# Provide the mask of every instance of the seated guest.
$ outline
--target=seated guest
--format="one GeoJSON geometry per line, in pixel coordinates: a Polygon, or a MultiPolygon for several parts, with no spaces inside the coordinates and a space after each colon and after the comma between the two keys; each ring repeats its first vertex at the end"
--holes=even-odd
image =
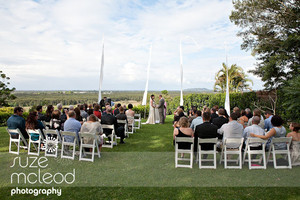
{"type": "Polygon", "coordinates": [[[80,108],[78,107],[77,106],[74,110],[74,111],[76,114],[76,115],[75,119],[81,123],[82,125],[83,123],[83,119],[81,115],[80,114],[80,108]]]}
{"type": "MultiPolygon", "coordinates": [[[[219,130],[218,128],[218,133],[222,135],[223,135],[223,145],[224,143],[226,138],[242,138],[243,134],[243,126],[238,122],[237,121],[237,117],[236,113],[231,113],[229,120],[229,123],[224,124],[219,130]]],[[[234,145],[227,145],[228,148],[235,148],[238,146],[234,145]]]]}
{"type": "MultiPolygon", "coordinates": [[[[103,131],[101,125],[98,121],[97,117],[95,115],[91,114],[89,117],[87,122],[84,122],[81,128],[80,132],[95,133],[98,137],[99,151],[101,151],[102,143],[103,145],[103,139],[102,135],[103,131]]],[[[83,142],[86,144],[93,144],[92,141],[94,140],[85,138],[83,142]]],[[[91,148],[90,151],[92,150],[91,148]]]]}
{"type": "Polygon", "coordinates": [[[132,104],[128,104],[128,110],[126,110],[125,114],[128,116],[134,117],[135,113],[132,109],[133,109],[133,105],[132,104]]]}
{"type": "MultiPolygon", "coordinates": [[[[65,121],[64,126],[64,131],[66,131],[75,132],[77,136],[77,139],[80,145],[80,143],[79,132],[81,128],[81,123],[74,118],[76,118],[76,114],[75,111],[69,111],[68,116],[69,116],[68,120],[65,121]]],[[[74,142],[74,138],[75,139],[73,136],[66,136],[68,135],[64,136],[66,142],[74,142]]]]}
{"type": "MultiPolygon", "coordinates": [[[[247,140],[250,136],[250,133],[253,133],[257,135],[263,135],[261,136],[265,135],[265,133],[264,129],[263,129],[259,126],[258,125],[260,121],[260,118],[258,116],[254,116],[252,121],[252,125],[245,128],[243,133],[244,141],[245,145],[247,141],[247,140]]],[[[257,150],[261,149],[261,145],[251,145],[251,149],[253,150],[257,150]]]]}
{"type": "Polygon", "coordinates": [[[201,114],[202,114],[200,110],[198,111],[197,109],[196,113],[196,117],[192,122],[190,126],[190,128],[192,128],[195,132],[196,126],[197,126],[203,123],[203,118],[202,120],[201,114]]]}
{"type": "Polygon", "coordinates": [[[253,117],[253,116],[250,109],[248,108],[245,109],[246,113],[246,117],[249,119],[253,117]]]}
{"type": "MultiPolygon", "coordinates": [[[[196,126],[194,136],[195,137],[194,141],[194,151],[197,152],[198,142],[198,138],[217,138],[219,134],[217,132],[218,128],[217,126],[210,123],[211,115],[211,113],[209,112],[204,112],[203,115],[203,123],[199,125],[196,126]]],[[[201,147],[202,150],[212,150],[214,144],[202,144],[201,147]]]]}
{"type": "MultiPolygon", "coordinates": [[[[101,124],[114,125],[114,129],[116,133],[117,127],[117,119],[116,117],[112,115],[112,110],[111,106],[107,106],[106,109],[106,115],[103,115],[101,119],[101,124]]],[[[110,129],[103,129],[103,133],[107,134],[105,135],[107,136],[111,134],[112,134],[112,130],[110,129]]]]}
{"type": "Polygon", "coordinates": [[[219,117],[213,119],[212,122],[212,123],[218,127],[219,128],[221,128],[222,125],[226,123],[228,123],[229,120],[226,118],[225,113],[225,109],[221,108],[218,110],[218,115],[219,117]]]}
{"type": "MultiPolygon", "coordinates": [[[[121,138],[121,143],[126,143],[123,141],[125,137],[125,129],[124,124],[117,124],[117,130],[116,132],[117,136],[121,138]]],[[[119,108],[119,113],[120,114],[116,115],[117,120],[126,120],[126,124],[127,122],[127,117],[125,113],[124,115],[124,109],[121,105],[119,108]]]]}
{"type": "Polygon", "coordinates": [[[42,113],[42,106],[40,105],[36,107],[36,108],[38,115],[38,120],[43,121],[45,120],[45,117],[42,113]]]}
{"type": "Polygon", "coordinates": [[[233,111],[237,116],[239,120],[241,114],[240,111],[239,107],[235,107],[234,106],[233,111]]]}
{"type": "Polygon", "coordinates": [[[300,132],[299,134],[300,125],[299,123],[291,122],[289,129],[293,132],[288,133],[287,136],[288,137],[292,137],[292,141],[290,149],[291,153],[291,159],[292,165],[299,165],[300,163],[300,132]]]}
{"type": "Polygon", "coordinates": [[[83,119],[87,120],[88,115],[86,111],[85,110],[85,106],[84,105],[80,105],[79,109],[80,107],[80,114],[83,119]]]}
{"type": "Polygon", "coordinates": [[[74,111],[74,106],[70,105],[69,107],[69,111],[74,111]]]}
{"type": "MultiPolygon", "coordinates": [[[[253,133],[250,134],[251,137],[258,137],[262,139],[267,139],[275,137],[275,138],[284,137],[286,136],[286,130],[284,126],[282,126],[283,122],[282,118],[280,116],[276,115],[274,115],[271,120],[273,127],[266,135],[257,135],[253,133]]],[[[286,144],[284,143],[276,143],[275,145],[275,149],[284,149],[286,148],[286,144]]],[[[269,144],[267,144],[267,149],[269,146],[269,144]]]]}
{"type": "Polygon", "coordinates": [[[86,112],[87,112],[88,116],[89,115],[93,114],[94,108],[93,110],[93,105],[91,104],[89,104],[86,112]]]}
{"type": "Polygon", "coordinates": [[[45,118],[45,122],[50,122],[52,115],[53,110],[54,112],[54,107],[52,105],[48,105],[47,108],[45,118]]]}
{"type": "MultiPolygon", "coordinates": [[[[194,133],[193,129],[189,128],[188,118],[184,116],[185,117],[181,117],[179,121],[179,127],[174,128],[173,135],[173,139],[175,143],[175,137],[194,137],[194,133]]],[[[191,148],[190,143],[181,142],[178,146],[179,149],[189,149],[191,148]]],[[[181,156],[183,157],[184,155],[182,154],[181,156]]]]}
{"type": "MultiPolygon", "coordinates": [[[[115,116],[119,114],[120,112],[119,111],[119,107],[120,109],[121,105],[122,104],[118,103],[113,111],[113,113],[115,116]]],[[[124,111],[124,108],[123,109],[124,111]]]]}
{"type": "Polygon", "coordinates": [[[188,118],[190,125],[192,123],[193,119],[197,118],[196,117],[196,112],[198,110],[194,107],[189,111],[189,115],[188,118]]]}
{"type": "Polygon", "coordinates": [[[61,115],[59,110],[54,110],[56,111],[53,111],[52,115],[52,119],[50,121],[50,129],[57,129],[58,131],[63,130],[62,125],[61,115]]]}
{"type": "Polygon", "coordinates": [[[99,119],[101,119],[101,115],[100,108],[99,104],[95,104],[94,109],[94,110],[93,114],[99,119]]]}
{"type": "MultiPolygon", "coordinates": [[[[132,109],[133,107],[133,105],[132,104],[128,104],[128,111],[127,109],[125,113],[127,117],[133,117],[134,117],[135,113],[132,109]]],[[[128,118],[128,124],[130,124],[134,123],[134,119],[130,119],[128,118]]],[[[133,128],[131,126],[127,128],[133,128]]]]}
{"type": "Polygon", "coordinates": [[[267,110],[266,112],[265,110],[265,115],[266,119],[264,121],[264,130],[265,128],[267,132],[268,131],[273,128],[271,121],[271,120],[273,116],[273,114],[271,110],[267,110]]]}
{"type": "Polygon", "coordinates": [[[106,111],[107,108],[110,107],[110,103],[106,102],[108,103],[105,103],[105,109],[102,113],[102,115],[106,115],[107,114],[106,111]]]}
{"type": "Polygon", "coordinates": [[[292,141],[300,141],[300,134],[299,132],[300,128],[300,124],[295,122],[292,122],[289,127],[289,129],[293,132],[288,133],[287,136],[288,137],[292,137],[292,141]]]}
{"type": "Polygon", "coordinates": [[[58,103],[60,104],[57,104],[57,110],[60,111],[61,116],[60,117],[61,123],[64,123],[67,119],[67,117],[64,110],[63,109],[62,104],[58,103]]]}
{"type": "Polygon", "coordinates": [[[241,115],[238,121],[242,124],[244,128],[246,127],[248,123],[248,119],[246,115],[246,111],[245,110],[241,110],[241,115]]]}
{"type": "MultiPolygon", "coordinates": [[[[254,109],[253,112],[253,116],[256,116],[260,117],[260,121],[259,126],[264,129],[264,119],[261,115],[261,111],[258,109],[254,109]]],[[[248,120],[248,126],[251,126],[252,124],[252,119],[253,117],[252,118],[248,120]]]]}
{"type": "Polygon", "coordinates": [[[174,113],[174,117],[173,126],[175,127],[179,127],[179,123],[178,123],[180,119],[180,118],[185,117],[184,113],[182,109],[183,108],[177,108],[175,115],[174,113]]]}
{"type": "MultiPolygon", "coordinates": [[[[43,131],[44,127],[45,128],[41,121],[38,120],[38,116],[37,112],[33,111],[35,112],[30,112],[27,118],[25,126],[27,131],[29,129],[35,130],[39,129],[44,136],[43,131]]],[[[39,134],[34,133],[30,133],[31,137],[31,140],[36,141],[39,139],[39,134]]]]}
{"type": "Polygon", "coordinates": [[[216,106],[213,106],[213,108],[211,108],[211,121],[210,121],[211,123],[213,119],[219,117],[217,113],[216,114],[217,109],[216,111],[216,106]]]}
{"type": "MultiPolygon", "coordinates": [[[[8,118],[7,123],[8,129],[19,129],[22,134],[26,140],[27,139],[29,138],[29,137],[25,129],[25,119],[22,117],[23,113],[23,108],[18,106],[14,108],[14,114],[8,118]]],[[[19,137],[18,134],[11,134],[12,139],[13,138],[17,138],[19,137]]]]}

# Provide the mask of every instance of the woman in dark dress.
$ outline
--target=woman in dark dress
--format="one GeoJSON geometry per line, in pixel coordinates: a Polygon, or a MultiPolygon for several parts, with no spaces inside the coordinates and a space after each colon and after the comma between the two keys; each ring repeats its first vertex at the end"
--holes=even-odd
{"type": "MultiPolygon", "coordinates": [[[[178,124],[179,124],[179,127],[174,128],[173,137],[175,142],[175,137],[194,137],[194,133],[193,129],[189,127],[188,117],[181,117],[178,124]]],[[[178,148],[181,149],[190,149],[190,143],[186,143],[180,142],[178,148]]]]}

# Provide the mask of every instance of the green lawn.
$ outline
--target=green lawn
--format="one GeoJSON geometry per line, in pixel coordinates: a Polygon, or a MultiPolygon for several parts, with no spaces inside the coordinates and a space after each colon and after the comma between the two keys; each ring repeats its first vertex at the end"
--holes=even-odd
{"type": "MultiPolygon", "coordinates": [[[[171,125],[172,117],[168,116],[166,125],[142,125],[142,128],[132,135],[126,140],[126,144],[116,146],[112,149],[102,148],[101,158],[96,158],[94,163],[78,161],[78,156],[74,161],[63,159],[48,158],[47,168],[39,168],[42,174],[47,172],[53,174],[59,173],[64,174],[72,172],[72,170],[76,169],[75,179],[74,183],[70,184],[65,183],[59,184],[17,184],[15,181],[11,184],[11,174],[15,172],[28,174],[32,172],[37,173],[38,168],[32,168],[10,167],[17,156],[8,153],[8,144],[9,138],[4,127],[0,128],[0,132],[2,136],[0,140],[1,169],[0,174],[1,179],[0,186],[1,199],[23,199],[28,197],[39,199],[55,199],[59,198],[55,195],[48,196],[44,195],[36,197],[32,195],[20,195],[10,196],[11,190],[17,187],[22,188],[28,187],[33,188],[46,188],[53,187],[62,189],[62,195],[60,198],[68,199],[300,199],[300,167],[295,167],[291,170],[275,170],[272,165],[268,165],[267,170],[249,170],[248,165],[244,165],[242,170],[224,169],[223,164],[218,166],[217,170],[203,169],[201,171],[195,163],[193,169],[175,168],[174,159],[174,148],[172,142],[172,134],[173,130],[171,125]]],[[[26,165],[27,153],[24,150],[20,155],[22,165],[26,165]]]]}

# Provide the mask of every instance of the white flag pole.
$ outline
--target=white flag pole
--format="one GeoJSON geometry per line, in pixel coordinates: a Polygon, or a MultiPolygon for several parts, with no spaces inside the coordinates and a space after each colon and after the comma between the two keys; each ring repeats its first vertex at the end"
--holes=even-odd
{"type": "Polygon", "coordinates": [[[98,102],[99,104],[102,98],[101,95],[102,88],[103,76],[104,60],[104,38],[103,36],[102,45],[102,55],[101,62],[100,73],[99,88],[98,102]]]}
{"type": "Polygon", "coordinates": [[[228,70],[229,66],[228,65],[227,50],[227,46],[225,43],[226,62],[227,69],[226,72],[226,91],[225,104],[225,108],[229,116],[230,114],[230,99],[229,94],[230,96],[229,91],[229,85],[228,70]]]}
{"type": "Polygon", "coordinates": [[[142,105],[146,105],[147,103],[147,99],[148,85],[150,73],[151,58],[152,50],[152,44],[151,44],[149,52],[149,57],[147,71],[147,77],[145,89],[142,102],[142,105]]]}
{"type": "Polygon", "coordinates": [[[181,82],[181,86],[180,101],[180,106],[183,106],[183,88],[182,90],[183,86],[183,66],[182,51],[182,40],[180,40],[180,66],[181,82]]]}
{"type": "Polygon", "coordinates": [[[149,57],[147,69],[147,77],[145,89],[143,97],[142,104],[143,105],[145,106],[144,118],[146,118],[146,111],[147,97],[148,87],[150,72],[151,61],[152,49],[152,43],[149,50],[149,57]]]}

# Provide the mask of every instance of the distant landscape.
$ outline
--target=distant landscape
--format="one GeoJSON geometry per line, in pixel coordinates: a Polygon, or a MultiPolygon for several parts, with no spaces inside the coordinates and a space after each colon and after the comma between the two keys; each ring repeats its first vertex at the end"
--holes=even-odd
{"type": "MultiPolygon", "coordinates": [[[[90,104],[94,103],[98,101],[98,91],[94,90],[79,90],[57,91],[51,91],[29,90],[21,90],[13,92],[17,98],[9,103],[12,106],[25,106],[48,105],[55,105],[61,103],[64,105],[73,105],[85,103],[90,104]]],[[[102,93],[102,97],[106,96],[116,103],[126,104],[131,103],[135,105],[141,104],[143,96],[144,91],[132,90],[125,91],[123,90],[103,90],[102,93]]],[[[214,91],[204,88],[190,88],[183,91],[184,95],[190,94],[205,93],[210,93],[214,91]]],[[[180,91],[166,91],[169,98],[173,98],[180,95],[180,91]]],[[[152,93],[157,96],[163,92],[161,91],[148,91],[148,99],[152,93]]]]}

